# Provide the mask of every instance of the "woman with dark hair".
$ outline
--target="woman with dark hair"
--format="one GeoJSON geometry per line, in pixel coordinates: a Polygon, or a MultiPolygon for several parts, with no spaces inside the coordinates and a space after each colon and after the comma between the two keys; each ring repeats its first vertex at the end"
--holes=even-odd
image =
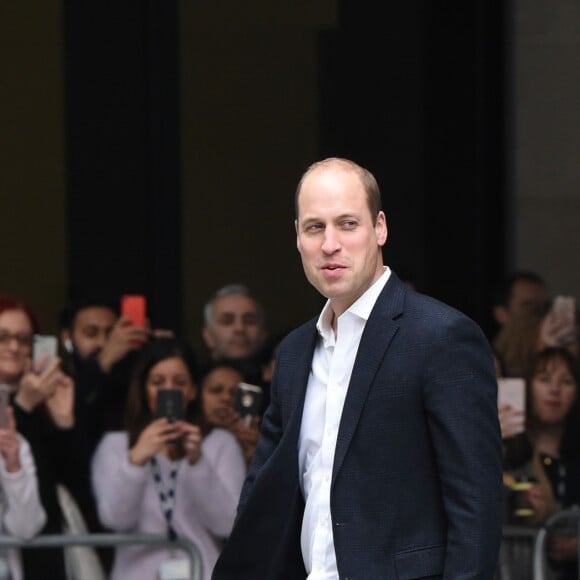
{"type": "MultiPolygon", "coordinates": [[[[109,433],[102,440],[93,458],[92,474],[99,514],[104,525],[114,531],[134,533],[165,533],[184,537],[194,542],[200,550],[205,579],[209,579],[220,549],[220,540],[227,537],[232,527],[245,472],[245,466],[241,451],[233,436],[223,429],[214,429],[203,437],[200,428],[191,422],[196,412],[197,390],[195,357],[187,344],[175,338],[154,339],[144,347],[136,364],[130,386],[126,415],[125,431],[109,433]],[[169,389],[180,392],[186,410],[184,420],[159,415],[159,393],[169,389]]],[[[182,569],[187,567],[187,560],[168,549],[153,549],[147,545],[117,548],[111,578],[126,580],[163,577],[163,570],[174,566],[182,569]]]]}
{"type": "Polygon", "coordinates": [[[557,505],[561,508],[576,503],[580,498],[580,490],[575,479],[580,447],[580,407],[578,397],[579,374],[577,361],[565,347],[549,347],[540,351],[534,358],[526,378],[528,407],[527,414],[527,431],[534,453],[535,469],[538,474],[546,477],[550,484],[550,490],[557,505]]]}
{"type": "MultiPolygon", "coordinates": [[[[526,499],[533,511],[527,522],[533,524],[540,524],[555,511],[577,504],[580,500],[580,407],[578,397],[579,379],[578,362],[566,347],[547,347],[538,352],[533,358],[526,374],[526,434],[532,450],[532,459],[522,468],[511,472],[514,479],[527,479],[535,482],[525,494],[526,499]]],[[[558,578],[577,578],[575,522],[571,533],[552,534],[548,546],[548,557],[559,573],[558,578]]]]}
{"type": "MultiPolygon", "coordinates": [[[[260,433],[260,412],[261,405],[252,405],[252,413],[242,417],[236,409],[235,401],[239,394],[239,384],[250,381],[257,382],[255,377],[249,379],[243,364],[235,360],[223,359],[224,360],[213,361],[204,367],[200,381],[200,404],[199,422],[204,432],[209,432],[212,428],[217,427],[229,430],[235,437],[242,449],[246,463],[250,463],[256,448],[260,433]]],[[[261,385],[252,385],[257,388],[258,397],[262,398],[264,390],[261,385]]]]}

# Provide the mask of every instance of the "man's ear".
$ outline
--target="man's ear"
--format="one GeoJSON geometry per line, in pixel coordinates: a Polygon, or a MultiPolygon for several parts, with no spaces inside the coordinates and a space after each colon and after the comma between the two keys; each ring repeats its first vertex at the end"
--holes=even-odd
{"type": "Polygon", "coordinates": [[[215,341],[214,341],[211,333],[207,325],[204,325],[203,329],[202,330],[202,337],[207,347],[211,350],[213,350],[215,346],[215,341]]]}
{"type": "Polygon", "coordinates": [[[299,232],[299,227],[297,218],[294,222],[296,234],[296,246],[299,253],[301,253],[300,239],[299,232]]]}
{"type": "Polygon", "coordinates": [[[380,246],[384,246],[386,242],[388,234],[388,230],[386,221],[386,217],[383,211],[380,211],[377,217],[375,228],[378,244],[380,246]]]}
{"type": "Polygon", "coordinates": [[[508,312],[506,307],[502,305],[493,307],[493,315],[495,319],[498,324],[503,326],[506,322],[508,318],[508,312]]]}
{"type": "Polygon", "coordinates": [[[73,353],[74,348],[71,336],[69,329],[62,329],[59,334],[60,341],[67,353],[73,353]]]}

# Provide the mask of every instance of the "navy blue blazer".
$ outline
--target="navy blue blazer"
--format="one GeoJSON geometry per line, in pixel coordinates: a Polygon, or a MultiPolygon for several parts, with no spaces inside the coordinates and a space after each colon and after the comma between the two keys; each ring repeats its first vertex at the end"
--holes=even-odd
{"type": "MultiPolygon", "coordinates": [[[[493,579],[501,535],[502,515],[502,476],[501,443],[497,409],[497,388],[489,343],[477,325],[458,311],[429,297],[408,290],[393,272],[376,303],[362,335],[342,413],[334,461],[330,503],[336,557],[340,580],[483,579],[493,579]]],[[[296,580],[306,578],[300,547],[300,533],[304,504],[299,485],[298,442],[304,399],[317,335],[315,318],[288,335],[279,347],[270,405],[263,418],[262,432],[241,496],[236,523],[214,570],[213,580],[296,580]]]]}

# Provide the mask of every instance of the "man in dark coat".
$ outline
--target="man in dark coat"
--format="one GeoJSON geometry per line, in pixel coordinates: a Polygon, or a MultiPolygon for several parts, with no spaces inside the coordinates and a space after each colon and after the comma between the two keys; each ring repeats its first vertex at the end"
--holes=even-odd
{"type": "Polygon", "coordinates": [[[213,580],[382,580],[430,578],[459,579],[492,579],[501,537],[502,506],[501,447],[497,411],[497,390],[490,347],[480,328],[457,310],[410,290],[383,264],[382,249],[388,235],[385,214],[381,210],[379,189],[371,173],[349,160],[332,158],[313,164],[302,177],[296,193],[297,244],[308,281],[329,300],[319,317],[290,333],[279,347],[269,407],[263,419],[261,436],[242,494],[236,524],[214,570],[213,580]]]}

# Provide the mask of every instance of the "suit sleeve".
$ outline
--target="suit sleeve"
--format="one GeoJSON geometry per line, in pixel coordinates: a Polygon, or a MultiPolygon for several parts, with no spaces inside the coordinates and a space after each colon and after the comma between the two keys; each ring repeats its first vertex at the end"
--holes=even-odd
{"type": "Polygon", "coordinates": [[[424,383],[424,404],[443,495],[444,508],[448,519],[448,530],[444,574],[445,579],[487,579],[493,577],[501,537],[502,515],[502,484],[501,441],[497,409],[497,384],[493,371],[492,356],[487,340],[476,324],[464,317],[459,317],[446,327],[446,332],[432,342],[432,352],[425,370],[424,383]]]}

